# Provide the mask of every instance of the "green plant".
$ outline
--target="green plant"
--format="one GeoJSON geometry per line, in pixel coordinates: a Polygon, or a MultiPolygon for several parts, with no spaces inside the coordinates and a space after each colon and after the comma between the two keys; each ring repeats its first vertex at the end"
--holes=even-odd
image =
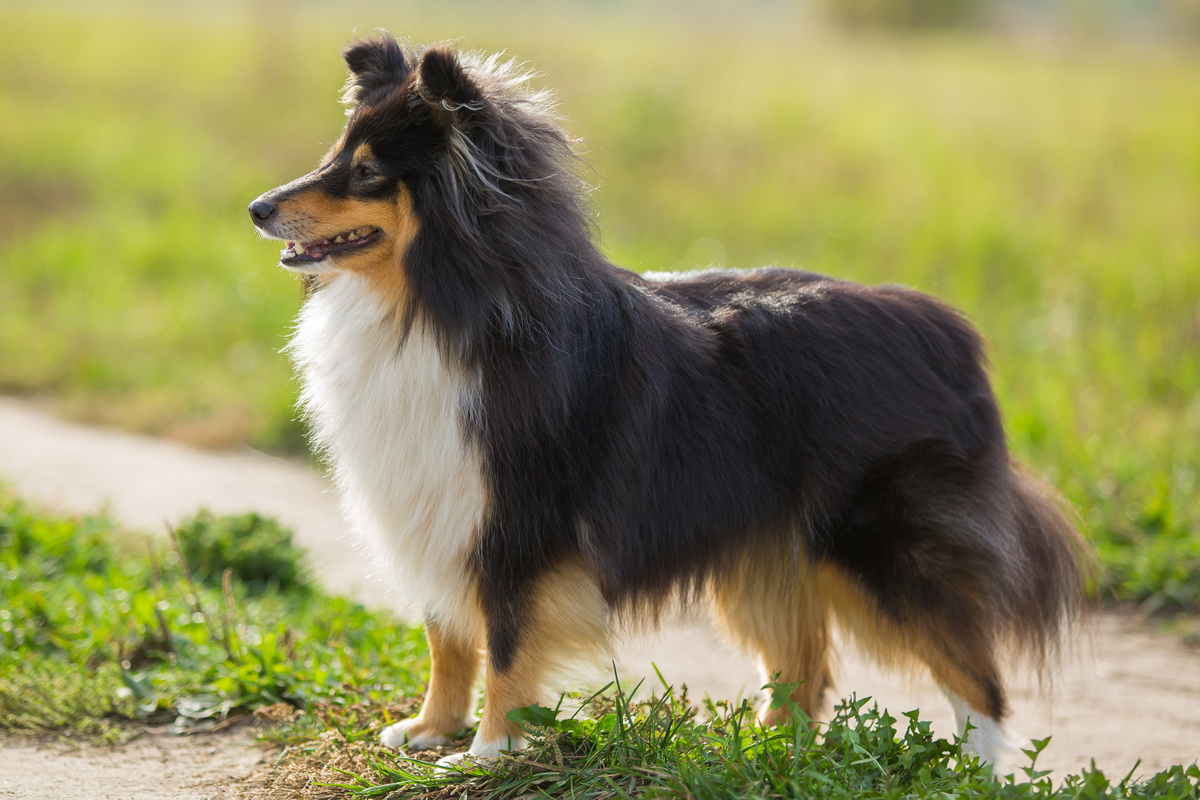
{"type": "Polygon", "coordinates": [[[271,587],[284,591],[305,589],[308,585],[303,564],[303,551],[293,543],[293,533],[273,519],[253,512],[237,515],[217,516],[205,510],[178,526],[174,531],[183,557],[195,577],[219,586],[227,569],[252,592],[260,593],[271,587]]]}

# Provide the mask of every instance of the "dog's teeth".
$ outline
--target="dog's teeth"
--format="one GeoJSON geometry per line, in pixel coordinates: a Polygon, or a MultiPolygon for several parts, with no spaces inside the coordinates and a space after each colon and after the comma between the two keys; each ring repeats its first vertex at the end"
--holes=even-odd
{"type": "Polygon", "coordinates": [[[345,240],[343,236],[339,235],[334,238],[334,243],[343,243],[345,240]]]}
{"type": "Polygon", "coordinates": [[[295,243],[293,250],[299,255],[303,255],[305,253],[305,249],[303,245],[299,243],[295,243]]]}

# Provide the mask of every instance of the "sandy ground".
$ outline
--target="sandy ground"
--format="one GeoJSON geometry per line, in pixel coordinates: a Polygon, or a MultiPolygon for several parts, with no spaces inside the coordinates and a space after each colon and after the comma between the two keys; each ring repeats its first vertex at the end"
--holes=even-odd
{"type": "Polygon", "coordinates": [[[163,729],[147,731],[126,745],[110,748],[87,747],[75,749],[60,741],[39,741],[10,737],[0,738],[0,798],[19,798],[23,800],[124,800],[146,798],[178,800],[236,800],[239,786],[253,773],[266,767],[266,752],[254,743],[253,731],[246,726],[213,734],[175,735],[163,729]]]}
{"type": "MultiPolygon", "coordinates": [[[[117,518],[153,533],[203,507],[220,512],[255,510],[274,515],[291,527],[311,554],[311,565],[329,588],[352,593],[368,604],[396,606],[387,584],[348,540],[330,484],[307,466],[252,452],[211,453],[171,442],[63,422],[27,404],[0,398],[0,478],[22,496],[54,509],[83,512],[105,507],[117,518]]],[[[1151,633],[1130,618],[1101,612],[1061,672],[1049,698],[1030,680],[1013,679],[1011,732],[1024,738],[1054,737],[1038,766],[1059,770],[1079,770],[1091,760],[1111,775],[1123,775],[1141,758],[1140,775],[1200,758],[1200,650],[1151,633]]],[[[0,798],[91,797],[165,798],[222,797],[221,788],[253,770],[259,755],[236,736],[175,738],[157,734],[121,748],[69,753],[14,739],[0,742],[0,798]],[[108,794],[98,793],[96,786],[113,787],[108,794]]],[[[615,654],[620,672],[630,679],[652,674],[652,660],[672,683],[687,683],[693,696],[734,697],[752,692],[761,684],[754,664],[723,646],[707,622],[679,620],[666,626],[658,635],[624,641],[615,654]]],[[[949,706],[926,678],[903,679],[881,672],[845,646],[837,691],[872,696],[896,713],[919,706],[938,732],[952,733],[949,706]]]]}

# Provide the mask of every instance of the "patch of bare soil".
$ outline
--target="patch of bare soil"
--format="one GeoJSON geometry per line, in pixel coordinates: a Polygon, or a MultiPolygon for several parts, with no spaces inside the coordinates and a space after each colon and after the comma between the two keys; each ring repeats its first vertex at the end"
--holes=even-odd
{"type": "Polygon", "coordinates": [[[77,746],[62,740],[0,737],[0,798],[16,800],[64,800],[76,798],[92,800],[123,800],[147,798],[158,800],[232,800],[241,796],[239,789],[251,776],[262,773],[270,759],[267,751],[254,744],[253,730],[245,724],[214,733],[177,735],[164,728],[148,728],[131,742],[116,746],[77,746]]]}

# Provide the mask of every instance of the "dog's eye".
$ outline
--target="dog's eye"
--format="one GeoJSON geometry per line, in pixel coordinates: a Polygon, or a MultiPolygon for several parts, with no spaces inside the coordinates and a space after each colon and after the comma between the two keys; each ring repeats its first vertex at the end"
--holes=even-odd
{"type": "Polygon", "coordinates": [[[360,180],[364,180],[374,176],[375,172],[368,165],[362,164],[353,168],[352,173],[353,178],[360,180]]]}

